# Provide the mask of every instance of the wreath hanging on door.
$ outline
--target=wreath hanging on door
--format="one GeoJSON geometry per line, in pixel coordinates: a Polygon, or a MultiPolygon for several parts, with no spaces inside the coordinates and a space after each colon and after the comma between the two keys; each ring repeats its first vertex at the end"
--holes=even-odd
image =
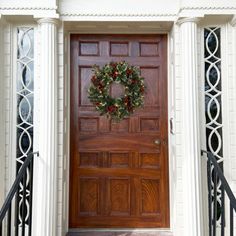
{"type": "Polygon", "coordinates": [[[126,117],[130,115],[138,108],[143,106],[144,102],[144,93],[145,91],[144,78],[140,76],[140,69],[134,66],[129,65],[127,62],[123,61],[124,62],[111,62],[107,64],[100,68],[96,65],[94,65],[93,70],[94,73],[91,79],[91,84],[88,90],[88,97],[95,107],[97,111],[99,111],[100,115],[106,115],[113,120],[120,121],[126,117]],[[121,97],[115,98],[110,95],[110,87],[113,82],[124,86],[124,93],[121,97]]]}

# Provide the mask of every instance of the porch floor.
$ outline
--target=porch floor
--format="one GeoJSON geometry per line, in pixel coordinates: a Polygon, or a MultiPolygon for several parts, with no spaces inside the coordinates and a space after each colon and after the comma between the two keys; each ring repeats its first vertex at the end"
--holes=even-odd
{"type": "Polygon", "coordinates": [[[116,232],[118,231],[108,232],[103,232],[99,231],[95,232],[93,229],[93,231],[89,231],[83,232],[85,231],[79,232],[70,232],[66,235],[69,236],[173,236],[173,233],[169,232],[165,232],[151,231],[140,231],[140,232],[136,230],[134,231],[124,231],[116,232]]]}

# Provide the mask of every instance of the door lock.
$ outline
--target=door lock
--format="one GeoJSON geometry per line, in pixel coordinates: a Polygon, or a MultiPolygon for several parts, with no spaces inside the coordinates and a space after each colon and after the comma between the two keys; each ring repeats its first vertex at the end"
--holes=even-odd
{"type": "Polygon", "coordinates": [[[155,141],[154,139],[154,144],[159,145],[161,144],[161,140],[160,139],[156,139],[155,141]]]}

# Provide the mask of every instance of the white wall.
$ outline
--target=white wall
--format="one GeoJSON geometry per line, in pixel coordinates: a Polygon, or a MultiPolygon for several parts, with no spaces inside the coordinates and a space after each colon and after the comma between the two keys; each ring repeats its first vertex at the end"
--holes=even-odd
{"type": "Polygon", "coordinates": [[[4,68],[3,77],[4,79],[2,84],[4,89],[4,113],[3,111],[5,124],[4,123],[5,131],[5,193],[7,193],[10,187],[12,180],[12,176],[16,174],[14,173],[13,175],[13,170],[11,164],[10,166],[10,161],[12,157],[12,141],[13,141],[11,136],[13,127],[13,123],[11,115],[12,113],[12,74],[13,66],[12,68],[13,51],[12,49],[13,45],[12,40],[13,42],[12,33],[12,28],[11,24],[6,24],[4,28],[4,57],[3,64],[4,68]]]}
{"type": "MultiPolygon", "coordinates": [[[[236,67],[235,69],[236,61],[236,40],[233,27],[228,23],[225,27],[226,36],[225,34],[225,58],[224,73],[226,81],[223,87],[224,91],[223,95],[224,103],[225,110],[223,110],[226,119],[225,124],[227,133],[224,134],[224,152],[225,156],[224,165],[224,170],[227,180],[228,180],[234,194],[236,197],[236,67]]],[[[235,222],[234,226],[236,231],[236,214],[234,214],[235,222]]],[[[228,219],[229,221],[229,214],[228,219]]]]}
{"type": "Polygon", "coordinates": [[[182,109],[183,105],[183,93],[182,88],[181,65],[181,60],[180,56],[181,48],[181,42],[180,29],[178,25],[174,26],[175,53],[174,57],[175,63],[175,68],[174,66],[175,72],[175,116],[176,114],[175,123],[175,133],[176,147],[175,145],[176,153],[176,196],[175,195],[176,208],[174,230],[175,235],[178,236],[184,235],[183,231],[184,229],[184,220],[183,209],[184,205],[183,200],[183,178],[182,174],[183,168],[182,170],[183,160],[183,142],[182,144],[183,136],[183,125],[182,119],[183,111],[182,109]]]}
{"type": "Polygon", "coordinates": [[[0,206],[1,206],[5,197],[4,189],[5,187],[5,128],[4,109],[4,102],[3,104],[4,98],[4,92],[3,79],[4,81],[3,73],[4,69],[3,65],[4,47],[3,48],[4,32],[4,25],[1,19],[0,20],[0,206]]]}
{"type": "MultiPolygon", "coordinates": [[[[197,44],[198,50],[198,80],[199,102],[199,110],[200,114],[199,114],[200,136],[200,147],[202,150],[206,150],[206,132],[205,123],[206,125],[205,116],[205,85],[204,87],[205,82],[204,61],[204,29],[200,26],[199,25],[198,32],[198,46],[197,44]]],[[[203,198],[201,204],[202,202],[202,216],[204,227],[203,226],[205,235],[207,235],[208,231],[208,203],[206,200],[208,196],[207,183],[207,176],[206,159],[202,157],[198,157],[201,158],[201,166],[202,184],[202,188],[201,190],[203,198]]]]}
{"type": "Polygon", "coordinates": [[[202,8],[200,9],[208,8],[212,8],[210,7],[217,8],[231,8],[236,7],[236,2],[233,0],[223,0],[225,1],[219,0],[214,0],[214,4],[211,0],[181,0],[181,7],[184,8],[190,7],[193,8],[202,8]]]}
{"type": "Polygon", "coordinates": [[[63,25],[61,25],[58,29],[58,46],[57,50],[58,54],[58,197],[57,201],[58,209],[58,220],[57,231],[58,229],[57,235],[60,236],[64,236],[66,232],[65,233],[66,228],[62,226],[65,226],[65,221],[67,221],[67,219],[65,219],[65,213],[64,211],[65,207],[64,194],[66,194],[66,189],[64,193],[63,190],[64,184],[66,180],[65,174],[65,170],[64,165],[67,160],[64,160],[64,140],[65,142],[64,135],[64,81],[64,32],[63,25]]]}
{"type": "Polygon", "coordinates": [[[87,1],[81,0],[60,0],[60,10],[61,14],[71,13],[72,14],[107,14],[111,15],[123,14],[177,14],[179,7],[179,0],[169,0],[163,1],[149,0],[141,1],[137,2],[132,0],[122,0],[118,1],[102,0],[98,1],[88,0],[87,1]]]}
{"type": "Polygon", "coordinates": [[[32,1],[24,0],[1,0],[0,4],[0,8],[6,9],[9,8],[14,8],[16,9],[18,7],[27,8],[40,7],[50,8],[51,7],[56,7],[56,0],[39,0],[41,1],[35,0],[30,0],[32,1]]]}

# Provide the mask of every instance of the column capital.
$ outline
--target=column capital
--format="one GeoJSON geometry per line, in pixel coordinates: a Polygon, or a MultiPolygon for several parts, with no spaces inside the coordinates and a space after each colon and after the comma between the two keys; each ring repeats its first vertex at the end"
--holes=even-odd
{"type": "Polygon", "coordinates": [[[236,15],[234,15],[230,23],[233,27],[236,27],[236,15]]]}
{"type": "Polygon", "coordinates": [[[192,22],[197,24],[200,20],[200,18],[196,17],[183,17],[185,18],[180,18],[177,20],[177,24],[180,25],[184,23],[192,22]]]}
{"type": "Polygon", "coordinates": [[[37,21],[39,25],[46,24],[53,24],[57,26],[59,24],[59,20],[54,18],[42,18],[37,21]]]}

